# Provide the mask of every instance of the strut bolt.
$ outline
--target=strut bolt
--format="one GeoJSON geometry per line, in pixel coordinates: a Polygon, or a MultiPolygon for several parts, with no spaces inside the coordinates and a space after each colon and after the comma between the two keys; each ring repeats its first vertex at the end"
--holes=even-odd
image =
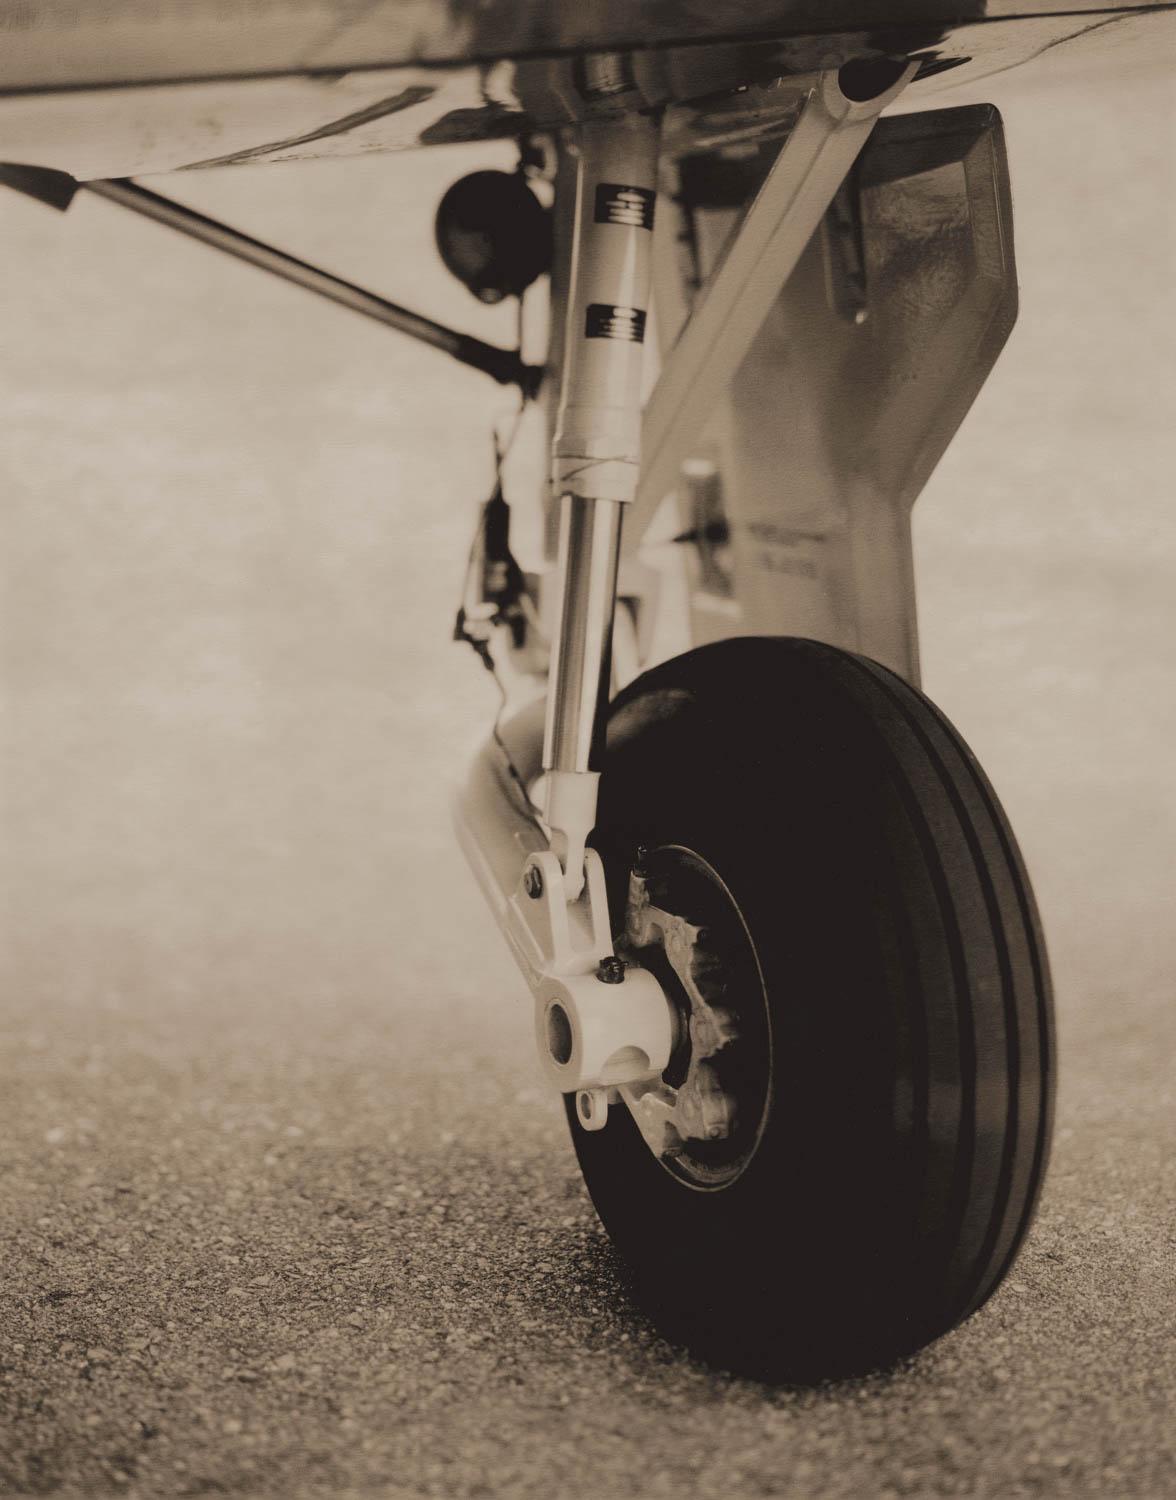
{"type": "Polygon", "coordinates": [[[597,972],[597,977],[600,982],[608,984],[618,984],[623,982],[625,978],[625,966],[623,960],[615,955],[608,955],[601,960],[597,972]]]}
{"type": "Polygon", "coordinates": [[[543,891],[543,880],[542,873],[539,867],[535,865],[529,865],[524,872],[524,888],[529,898],[534,899],[539,898],[543,891]]]}

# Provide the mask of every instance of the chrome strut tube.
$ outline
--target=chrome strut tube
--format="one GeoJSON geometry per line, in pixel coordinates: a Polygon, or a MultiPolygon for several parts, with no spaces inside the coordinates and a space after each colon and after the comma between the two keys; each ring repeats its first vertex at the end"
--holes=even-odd
{"type": "Polygon", "coordinates": [[[564,873],[567,898],[575,900],[583,887],[585,842],[595,822],[604,716],[610,677],[611,639],[623,509],[636,495],[640,454],[643,347],[647,320],[659,133],[657,120],[644,114],[586,121],[580,128],[572,256],[560,402],[553,445],[552,481],[560,512],[558,567],[560,607],[548,689],[543,759],[547,780],[545,818],[564,873]]]}

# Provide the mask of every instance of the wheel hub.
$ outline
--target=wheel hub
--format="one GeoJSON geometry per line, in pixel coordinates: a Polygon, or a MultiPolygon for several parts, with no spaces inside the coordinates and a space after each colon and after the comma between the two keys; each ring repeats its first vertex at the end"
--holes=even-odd
{"type": "Polygon", "coordinates": [[[660,980],[679,1013],[679,1043],[662,1077],[620,1090],[651,1150],[671,1172],[699,1187],[725,1186],[744,1169],[758,1141],[766,1111],[770,1056],[766,1004],[754,949],[735,900],[715,871],[698,855],[680,846],[666,846],[640,859],[629,877],[624,946],[660,980]]]}

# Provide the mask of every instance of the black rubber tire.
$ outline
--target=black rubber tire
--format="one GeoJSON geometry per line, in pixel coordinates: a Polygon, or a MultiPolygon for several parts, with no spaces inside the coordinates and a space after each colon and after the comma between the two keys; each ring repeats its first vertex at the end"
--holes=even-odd
{"type": "Polygon", "coordinates": [[[988,1299],[1012,1263],[1029,1225],[1045,1170],[1052,1118],[1054,1043],[1047,962],[1029,881],[997,797],[964,742],[927,698],[869,659],[806,640],[748,638],[706,646],[646,673],[619,696],[611,710],[596,843],[608,869],[613,913],[623,912],[623,882],[638,846],[684,845],[713,865],[738,905],[764,976],[772,1062],[766,1125],[743,1175],[718,1190],[700,1191],[677,1178],[647,1149],[624,1105],[613,1106],[605,1129],[586,1133],[568,1107],[575,1146],[596,1209],[632,1274],[634,1291],[667,1334],[726,1367],[782,1379],[846,1374],[892,1362],[950,1330],[988,1299]]]}

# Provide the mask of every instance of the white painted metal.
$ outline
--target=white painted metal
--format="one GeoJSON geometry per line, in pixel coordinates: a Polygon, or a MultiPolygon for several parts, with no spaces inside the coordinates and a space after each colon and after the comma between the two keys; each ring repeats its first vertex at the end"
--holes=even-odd
{"type": "Polygon", "coordinates": [[[646,407],[642,428],[643,463],[639,485],[624,544],[628,551],[640,542],[661,500],[676,485],[681,465],[734,376],[780,290],[786,282],[883,109],[900,94],[917,69],[912,63],[888,89],[869,101],[853,101],[842,92],[836,70],[817,74],[796,124],[713,276],[702,292],[675,344],[665,357],[661,375],[646,407]]]}
{"type": "Polygon", "coordinates": [[[540,775],[541,703],[535,703],[507,719],[476,753],[453,796],[451,810],[457,838],[497,922],[505,929],[505,910],[529,856],[549,849],[549,838],[523,788],[540,775]]]}
{"type": "Polygon", "coordinates": [[[610,1090],[606,1089],[593,1089],[579,1091],[576,1096],[576,1108],[578,1121],[587,1130],[594,1131],[602,1129],[607,1124],[610,1090]]]}
{"type": "Polygon", "coordinates": [[[666,997],[656,979],[647,970],[632,968],[622,984],[605,983],[594,974],[564,977],[543,1007],[536,1006],[536,1041],[548,1078],[563,1093],[653,1082],[667,1068],[674,1043],[673,1019],[666,997]]]}
{"type": "Polygon", "coordinates": [[[648,115],[628,114],[610,119],[585,122],[580,130],[572,261],[564,338],[564,362],[553,450],[552,479],[554,494],[627,502],[636,494],[642,437],[641,399],[645,325],[648,315],[653,217],[659,138],[657,122],[648,115]],[[611,210],[597,204],[602,190],[604,202],[613,201],[611,210]]]}
{"type": "Polygon", "coordinates": [[[673,1044],[674,1012],[658,981],[647,971],[629,966],[622,983],[607,984],[597,977],[601,960],[613,955],[603,868],[598,853],[588,849],[583,857],[584,888],[577,900],[568,901],[563,869],[522,789],[539,767],[539,721],[529,708],[482,749],[454,801],[454,820],[463,849],[534,997],[537,1051],[546,1076],[561,1092],[595,1091],[597,1124],[607,1118],[608,1090],[621,1085],[647,1086],[666,1069],[673,1044]],[[551,1045],[561,1037],[566,1024],[566,1048],[551,1045]]]}
{"type": "MultiPolygon", "coordinates": [[[[567,901],[561,866],[556,854],[549,849],[532,854],[522,872],[510,897],[510,919],[516,946],[522,950],[526,968],[535,976],[573,976],[595,972],[601,960],[613,953],[603,869],[598,853],[589,849],[584,857],[585,887],[578,901],[567,901]]],[[[542,988],[539,977],[532,984],[542,988]]]]}

